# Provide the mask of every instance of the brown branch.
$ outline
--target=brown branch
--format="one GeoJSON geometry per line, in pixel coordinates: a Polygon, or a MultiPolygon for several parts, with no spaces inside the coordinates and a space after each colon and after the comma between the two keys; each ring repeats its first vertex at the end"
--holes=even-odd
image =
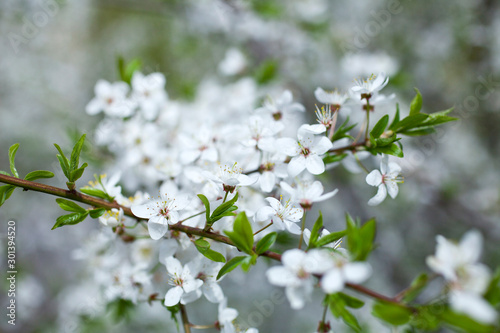
{"type": "MultiPolygon", "coordinates": [[[[122,206],[115,202],[110,202],[75,191],[71,191],[51,186],[30,181],[23,180],[15,177],[0,174],[0,182],[20,187],[27,190],[31,190],[49,194],[60,197],[62,197],[97,207],[109,209],[115,208],[117,209],[122,208],[125,215],[136,218],[129,207],[122,206]]],[[[236,247],[236,246],[228,237],[198,228],[187,226],[181,222],[169,226],[169,229],[179,231],[190,235],[194,235],[207,238],[236,247]]],[[[400,303],[397,299],[388,297],[380,294],[372,290],[357,284],[347,283],[346,286],[351,289],[370,297],[384,301],[394,303],[408,307],[408,306],[400,303]]],[[[271,251],[267,251],[259,255],[281,262],[282,255],[271,251]]],[[[182,312],[182,304],[181,306],[181,314],[182,312]]]]}
{"type": "Polygon", "coordinates": [[[48,185],[25,180],[10,176],[0,174],[0,182],[20,187],[26,190],[31,190],[69,199],[97,207],[100,207],[110,209],[115,208],[117,209],[122,208],[125,215],[136,218],[131,211],[129,207],[122,206],[115,202],[110,202],[84,194],[80,192],[67,190],[48,185]]]}
{"type": "Polygon", "coordinates": [[[187,313],[185,306],[181,303],[179,303],[179,304],[181,315],[182,320],[185,333],[191,333],[191,325],[188,318],[187,313]]]}

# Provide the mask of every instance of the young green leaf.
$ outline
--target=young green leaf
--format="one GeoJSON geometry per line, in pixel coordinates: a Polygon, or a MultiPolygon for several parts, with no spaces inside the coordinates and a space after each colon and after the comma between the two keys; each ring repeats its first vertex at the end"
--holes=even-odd
{"type": "Polygon", "coordinates": [[[252,251],[254,241],[252,229],[249,221],[247,217],[245,212],[241,212],[235,219],[232,232],[224,231],[235,244],[239,249],[251,255],[253,254],[253,249],[252,251]]]}
{"type": "Polygon", "coordinates": [[[494,306],[498,306],[500,302],[500,267],[496,269],[496,270],[485,294],[484,295],[485,299],[489,302],[494,306]]]}
{"type": "Polygon", "coordinates": [[[4,186],[0,186],[0,206],[2,206],[7,199],[11,196],[16,187],[12,185],[2,185],[4,186]]]}
{"type": "Polygon", "coordinates": [[[323,161],[325,164],[329,164],[339,162],[343,160],[344,158],[348,156],[348,154],[347,153],[343,153],[341,154],[336,155],[338,154],[331,155],[327,154],[323,159],[323,161]]]}
{"type": "Polygon", "coordinates": [[[398,132],[402,132],[410,129],[418,127],[427,119],[429,115],[422,113],[418,113],[416,114],[410,115],[398,122],[396,128],[395,126],[394,131],[398,132]]]}
{"type": "Polygon", "coordinates": [[[319,237],[321,229],[323,228],[323,220],[321,211],[319,211],[319,215],[311,231],[308,247],[308,249],[309,249],[317,247],[316,243],[319,237]]]}
{"type": "Polygon", "coordinates": [[[98,208],[90,210],[89,209],[89,214],[91,217],[92,218],[98,218],[103,215],[106,211],[106,209],[104,208],[98,208]]]}
{"type": "Polygon", "coordinates": [[[419,113],[422,107],[422,97],[420,91],[416,88],[414,88],[417,94],[412,101],[410,107],[410,116],[419,113]]]}
{"type": "Polygon", "coordinates": [[[340,292],[336,294],[341,298],[342,298],[346,305],[348,307],[357,309],[363,307],[365,303],[359,299],[353,296],[340,292]]]}
{"type": "Polygon", "coordinates": [[[218,280],[224,275],[235,269],[237,267],[248,257],[246,256],[237,256],[228,261],[221,269],[218,274],[216,279],[218,280]]]}
{"type": "Polygon", "coordinates": [[[43,170],[36,170],[38,171],[33,171],[27,174],[24,179],[30,181],[43,178],[50,178],[54,177],[54,174],[52,172],[43,170]]]}
{"type": "Polygon", "coordinates": [[[114,197],[109,196],[107,193],[99,189],[94,188],[90,187],[82,187],[84,188],[80,188],[80,191],[85,194],[99,198],[107,200],[111,202],[113,202],[114,201],[114,197]]]}
{"type": "Polygon", "coordinates": [[[9,173],[4,171],[0,170],[0,174],[8,176],[11,176],[9,173]]]}
{"type": "Polygon", "coordinates": [[[316,245],[317,247],[321,247],[331,243],[337,241],[343,237],[347,234],[347,230],[342,230],[344,231],[334,232],[324,236],[317,241],[316,245]]]}
{"type": "Polygon", "coordinates": [[[83,213],[85,213],[87,210],[81,207],[77,204],[71,201],[61,198],[57,198],[56,201],[60,207],[64,210],[72,212],[83,213]]]}
{"type": "Polygon", "coordinates": [[[381,319],[393,325],[398,326],[406,324],[411,319],[412,313],[411,309],[394,303],[385,302],[381,301],[377,301],[373,307],[372,314],[376,317],[381,319]]]}
{"type": "Polygon", "coordinates": [[[209,259],[216,262],[221,262],[225,263],[226,261],[223,255],[220,253],[210,249],[210,243],[204,239],[200,238],[194,242],[195,246],[199,252],[209,259]]]}
{"type": "MultiPolygon", "coordinates": [[[[230,200],[221,204],[221,205],[214,210],[211,216],[211,217],[212,222],[214,218],[224,213],[232,207],[234,203],[238,200],[238,193],[236,193],[236,195],[230,200]]],[[[237,210],[237,208],[235,205],[234,208],[235,206],[237,210]]]]}
{"type": "MultiPolygon", "coordinates": [[[[71,155],[70,162],[70,171],[72,172],[78,169],[79,167],[79,160],[81,151],[85,140],[86,134],[83,134],[79,140],[77,142],[73,148],[71,155]]],[[[70,180],[74,181],[77,179],[72,179],[70,180]]]]}
{"type": "Polygon", "coordinates": [[[347,117],[347,118],[344,122],[334,133],[331,140],[333,142],[341,139],[346,137],[351,139],[354,140],[354,138],[346,133],[356,126],[356,124],[355,124],[348,126],[349,121],[349,117],[347,117]]]}
{"type": "Polygon", "coordinates": [[[70,172],[70,179],[74,182],[80,178],[81,178],[82,174],[83,174],[84,170],[88,165],[87,163],[83,163],[81,167],[77,169],[70,172]]]}
{"type": "Polygon", "coordinates": [[[277,238],[277,233],[275,232],[271,232],[258,241],[256,245],[256,252],[257,254],[261,254],[267,251],[275,242],[277,238]]]}
{"type": "Polygon", "coordinates": [[[342,318],[345,323],[350,327],[357,332],[361,332],[361,328],[356,318],[346,308],[347,305],[343,297],[338,294],[334,294],[328,295],[328,304],[330,308],[331,313],[337,318],[342,318]]]}
{"type": "Polygon", "coordinates": [[[440,316],[443,321],[455,327],[460,328],[466,332],[480,333],[484,333],[499,332],[495,328],[489,325],[480,323],[465,315],[453,312],[451,309],[445,309],[440,316]]]}
{"type": "Polygon", "coordinates": [[[427,285],[429,278],[427,274],[423,273],[417,277],[413,280],[409,288],[404,291],[403,301],[406,303],[413,301],[421,292],[427,285]]]}
{"type": "Polygon", "coordinates": [[[65,225],[74,225],[79,223],[83,221],[88,215],[88,211],[85,211],[85,213],[74,213],[58,217],[55,224],[52,228],[51,230],[61,227],[65,225]]]}
{"type": "Polygon", "coordinates": [[[19,143],[16,143],[9,148],[9,152],[8,153],[9,159],[10,169],[14,177],[19,178],[19,175],[16,168],[15,167],[15,156],[17,151],[19,147],[19,143]]]}
{"type": "Polygon", "coordinates": [[[59,145],[58,145],[54,143],[54,145],[58,151],[59,153],[57,156],[61,166],[61,168],[66,177],[69,179],[70,171],[70,167],[69,160],[67,159],[59,145]]]}
{"type": "Polygon", "coordinates": [[[246,260],[243,260],[241,265],[244,272],[248,272],[251,266],[256,264],[258,256],[257,254],[252,254],[254,255],[248,256],[244,259],[246,260]]]}
{"type": "Polygon", "coordinates": [[[210,204],[208,199],[203,194],[199,194],[197,195],[203,203],[206,209],[206,219],[207,223],[211,222],[210,217],[210,204]]]}
{"type": "Polygon", "coordinates": [[[404,157],[404,155],[403,151],[397,144],[393,143],[389,146],[383,147],[377,147],[374,149],[370,151],[383,154],[391,155],[402,158],[404,157]]]}
{"type": "Polygon", "coordinates": [[[386,128],[389,121],[389,116],[387,115],[385,115],[377,122],[370,133],[374,138],[379,138],[384,132],[386,128]]]}
{"type": "Polygon", "coordinates": [[[396,112],[393,120],[389,126],[389,130],[393,131],[396,127],[400,120],[400,115],[399,104],[396,104],[396,112]]]}

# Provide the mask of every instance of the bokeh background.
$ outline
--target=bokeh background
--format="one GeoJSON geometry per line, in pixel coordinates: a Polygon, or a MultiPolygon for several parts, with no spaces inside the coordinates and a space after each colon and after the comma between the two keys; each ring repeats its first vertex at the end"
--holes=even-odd
{"type": "MultiPolygon", "coordinates": [[[[97,79],[118,80],[117,57],[142,59],[144,73],[163,72],[167,79],[167,90],[171,99],[194,99],[201,81],[211,78],[230,83],[245,75],[254,78],[261,91],[277,91],[279,87],[291,89],[304,105],[312,120],[315,101],[313,92],[316,87],[348,89],[353,79],[384,71],[391,77],[384,93],[395,93],[402,110],[406,110],[417,86],[423,94],[425,113],[456,107],[453,114],[461,120],[442,127],[436,134],[420,139],[405,140],[404,183],[396,200],[388,200],[374,209],[365,204],[373,193],[368,190],[363,177],[337,167],[329,174],[327,186],[341,190],[335,201],[321,207],[329,230],[343,228],[345,211],[364,220],[375,216],[378,221],[377,249],[370,260],[375,270],[367,286],[392,296],[402,289],[420,272],[426,270],[425,257],[433,253],[437,233],[458,240],[467,229],[479,229],[485,237],[484,261],[492,268],[500,263],[500,163],[500,4],[494,0],[440,2],[363,0],[336,2],[324,0],[290,1],[263,0],[245,1],[192,0],[182,1],[83,0],[79,1],[32,0],[5,0],[0,3],[0,169],[8,170],[7,150],[13,143],[20,142],[16,166],[22,174],[40,168],[58,173],[54,141],[68,149],[77,132],[92,134],[99,119],[85,114],[85,106],[93,96],[93,88],[97,79]],[[246,59],[245,71],[235,76],[223,75],[219,65],[229,49],[238,49],[246,59]]],[[[77,226],[50,230],[60,211],[51,196],[17,190],[0,211],[1,256],[5,258],[6,222],[10,219],[17,221],[18,311],[16,330],[20,332],[137,331],[176,331],[162,308],[143,306],[131,322],[113,323],[105,313],[77,323],[61,317],[61,304],[67,301],[73,285],[81,283],[83,267],[71,255],[98,224],[91,220],[77,226]]],[[[274,291],[263,278],[264,263],[247,275],[239,274],[225,282],[231,305],[240,311],[240,317],[248,322],[255,321],[261,332],[305,332],[316,325],[321,307],[319,302],[292,316],[287,301],[264,313],[258,305],[274,291]]],[[[217,312],[207,302],[192,308],[191,316],[202,322],[217,312]]],[[[388,328],[368,317],[367,309],[358,311],[375,332],[390,332],[388,328]]],[[[94,169],[86,171],[82,185],[100,168],[97,160],[94,169]]],[[[84,304],[86,295],[72,295],[73,304],[84,304]]],[[[63,180],[57,176],[46,183],[63,187],[63,180]]],[[[341,323],[332,319],[336,331],[348,331],[341,323]]],[[[0,330],[12,330],[2,318],[0,330]]]]}

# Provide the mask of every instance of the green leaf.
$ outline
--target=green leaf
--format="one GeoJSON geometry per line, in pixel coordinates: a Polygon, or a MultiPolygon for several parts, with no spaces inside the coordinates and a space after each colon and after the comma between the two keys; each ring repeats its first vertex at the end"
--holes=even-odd
{"type": "Polygon", "coordinates": [[[367,221],[362,227],[358,227],[359,222],[354,222],[349,214],[346,214],[347,238],[347,247],[354,261],[365,260],[373,249],[374,246],[373,243],[375,236],[376,227],[376,223],[374,219],[367,221]]]}
{"type": "Polygon", "coordinates": [[[87,163],[83,163],[81,167],[75,170],[70,172],[70,179],[73,183],[74,182],[80,178],[81,178],[82,174],[83,174],[84,170],[88,165],[87,163]]]}
{"type": "Polygon", "coordinates": [[[82,187],[84,188],[80,188],[80,191],[85,194],[95,197],[107,200],[111,202],[115,201],[114,200],[114,197],[108,196],[110,195],[103,191],[102,190],[91,187],[82,187]]]}
{"type": "Polygon", "coordinates": [[[377,301],[373,307],[372,314],[376,317],[381,319],[390,324],[397,326],[403,325],[410,321],[412,315],[412,311],[408,308],[397,304],[386,302],[381,301],[377,301]]]}
{"type": "Polygon", "coordinates": [[[249,221],[247,217],[245,212],[241,212],[235,219],[232,232],[224,231],[235,244],[239,249],[251,255],[253,254],[253,242],[254,242],[252,229],[249,221]]]}
{"type": "Polygon", "coordinates": [[[128,321],[130,320],[132,313],[135,308],[135,304],[132,301],[123,299],[118,299],[111,302],[106,305],[106,311],[111,317],[115,322],[119,322],[124,319],[128,321]]]}
{"type": "Polygon", "coordinates": [[[374,149],[372,150],[375,152],[384,154],[391,155],[402,158],[404,157],[404,155],[403,151],[397,144],[393,143],[388,147],[377,147],[374,149]]]}
{"type": "Polygon", "coordinates": [[[317,247],[316,243],[319,237],[321,229],[323,228],[323,220],[321,211],[319,211],[319,215],[311,231],[310,239],[309,240],[308,249],[314,248],[317,247]]]}
{"type": "Polygon", "coordinates": [[[339,162],[349,155],[346,153],[341,153],[343,154],[328,155],[323,158],[323,162],[326,164],[329,164],[339,162]]]}
{"type": "Polygon", "coordinates": [[[328,295],[328,304],[330,308],[331,313],[337,318],[341,318],[346,324],[357,332],[361,332],[361,328],[355,316],[346,309],[346,302],[342,296],[338,294],[334,294],[328,295]]]}
{"type": "Polygon", "coordinates": [[[365,260],[373,249],[374,247],[373,242],[374,244],[376,229],[376,223],[375,219],[370,219],[361,227],[360,231],[361,253],[357,256],[356,260],[365,260]]]}
{"type": "Polygon", "coordinates": [[[496,269],[496,270],[486,292],[484,296],[487,301],[494,306],[498,306],[500,302],[500,267],[496,269]]]}
{"type": "Polygon", "coordinates": [[[74,213],[58,217],[55,224],[52,228],[51,230],[61,227],[65,225],[74,225],[84,221],[88,214],[88,211],[85,211],[85,213],[74,213]]]}
{"type": "Polygon", "coordinates": [[[359,299],[350,295],[340,292],[336,294],[343,299],[347,307],[358,309],[364,306],[365,303],[359,299]]]}
{"type": "Polygon", "coordinates": [[[256,245],[256,252],[257,254],[261,254],[267,251],[275,242],[277,238],[277,233],[275,232],[271,232],[258,241],[256,245]]]}
{"type": "Polygon", "coordinates": [[[204,205],[206,210],[206,219],[207,223],[211,222],[210,217],[210,204],[208,199],[203,194],[199,194],[196,196],[198,196],[204,205]]]}
{"type": "Polygon", "coordinates": [[[467,332],[480,333],[487,333],[496,332],[493,326],[483,324],[478,322],[463,314],[459,314],[454,312],[449,309],[445,309],[441,315],[441,320],[442,320],[452,326],[460,328],[467,332]]]}
{"type": "Polygon", "coordinates": [[[12,194],[16,187],[12,185],[2,185],[4,186],[0,186],[0,206],[2,206],[5,202],[12,194]]]}
{"type": "Polygon", "coordinates": [[[339,127],[334,133],[331,140],[333,142],[341,139],[346,137],[351,139],[354,140],[354,138],[346,133],[356,126],[356,124],[355,124],[348,126],[349,118],[348,116],[344,123],[340,126],[339,127]]]}
{"type": "Polygon", "coordinates": [[[337,241],[343,237],[347,234],[347,230],[342,230],[344,231],[334,232],[324,236],[318,240],[316,244],[318,246],[316,247],[321,247],[333,242],[337,241]]]}
{"type": "Polygon", "coordinates": [[[276,76],[278,72],[278,62],[274,60],[266,60],[258,67],[254,74],[255,79],[258,84],[261,85],[265,84],[273,80],[276,76]]]}
{"type": "MultiPolygon", "coordinates": [[[[79,160],[81,151],[85,140],[86,134],[83,134],[79,140],[77,142],[73,148],[71,155],[70,164],[70,171],[71,173],[79,168],[79,160]]],[[[74,181],[77,179],[70,179],[70,181],[74,181]]]]}
{"type": "Polygon", "coordinates": [[[59,153],[57,156],[61,166],[61,168],[66,177],[69,178],[70,172],[70,167],[69,160],[67,159],[59,145],[58,145],[54,143],[54,145],[58,151],[59,153]]]}
{"type": "Polygon", "coordinates": [[[72,201],[67,200],[62,198],[57,198],[56,201],[60,207],[64,210],[72,212],[83,213],[85,213],[87,210],[77,204],[72,201]]]}
{"type": "Polygon", "coordinates": [[[414,115],[419,113],[422,107],[422,97],[420,91],[416,88],[414,88],[417,94],[412,101],[410,107],[410,116],[414,115]]]}
{"type": "Polygon", "coordinates": [[[19,143],[16,143],[9,148],[9,152],[8,153],[9,159],[10,169],[14,177],[19,178],[19,175],[16,168],[15,167],[15,156],[17,151],[19,147],[19,143]]]}
{"type": "Polygon", "coordinates": [[[11,176],[9,173],[4,171],[0,170],[0,174],[8,176],[11,176]]]}
{"type": "Polygon", "coordinates": [[[106,211],[106,209],[104,208],[97,208],[89,211],[89,213],[90,217],[95,219],[98,218],[103,215],[106,211]]]}
{"type": "Polygon", "coordinates": [[[416,113],[418,114],[410,115],[399,122],[393,131],[400,132],[414,128],[419,127],[429,116],[429,115],[422,113],[416,113]]]}
{"type": "Polygon", "coordinates": [[[400,115],[399,104],[396,104],[396,112],[393,120],[389,126],[389,130],[394,130],[399,122],[400,120],[400,115]]]}
{"type": "Polygon", "coordinates": [[[374,138],[379,138],[384,132],[386,128],[389,121],[389,117],[390,116],[386,115],[379,120],[373,128],[370,133],[374,138]]]}
{"type": "Polygon", "coordinates": [[[38,171],[33,171],[27,174],[24,179],[30,181],[43,178],[50,178],[54,177],[54,174],[52,172],[43,170],[36,170],[38,171]]]}
{"type": "Polygon", "coordinates": [[[244,272],[248,272],[251,266],[256,264],[258,256],[257,254],[252,254],[254,255],[248,256],[245,258],[246,259],[242,261],[242,265],[241,265],[244,272]]]}
{"type": "Polygon", "coordinates": [[[237,256],[228,261],[221,269],[218,274],[216,279],[219,280],[221,277],[230,272],[243,263],[243,261],[249,256],[237,256]]]}
{"type": "Polygon", "coordinates": [[[408,288],[404,293],[403,300],[406,303],[413,301],[421,292],[427,285],[429,278],[427,274],[423,273],[422,273],[413,280],[411,284],[408,288]]]}
{"type": "Polygon", "coordinates": [[[236,193],[236,195],[230,200],[221,204],[220,206],[215,209],[211,215],[210,220],[212,222],[214,222],[220,219],[224,216],[229,216],[227,215],[222,215],[229,211],[233,211],[237,209],[237,207],[232,205],[238,200],[238,193],[236,193]]]}
{"type": "Polygon", "coordinates": [[[139,70],[142,66],[142,64],[140,60],[136,58],[136,59],[131,60],[128,64],[125,64],[123,57],[118,57],[118,68],[121,80],[129,84],[131,84],[131,80],[133,75],[135,71],[139,70]]]}
{"type": "Polygon", "coordinates": [[[203,239],[201,238],[197,240],[194,243],[198,251],[206,257],[212,261],[225,263],[226,261],[223,255],[220,253],[210,249],[210,243],[203,239]]]}

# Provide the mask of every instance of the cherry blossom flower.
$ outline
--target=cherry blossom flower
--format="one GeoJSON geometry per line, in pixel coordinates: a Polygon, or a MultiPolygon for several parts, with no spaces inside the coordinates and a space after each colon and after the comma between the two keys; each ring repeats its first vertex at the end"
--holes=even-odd
{"type": "Polygon", "coordinates": [[[379,204],[384,201],[388,193],[393,199],[397,196],[399,190],[397,184],[404,182],[402,177],[398,177],[401,171],[401,167],[397,164],[393,162],[388,163],[388,156],[384,155],[381,162],[380,166],[380,170],[374,170],[366,176],[366,181],[369,185],[378,187],[377,194],[368,201],[368,205],[374,206],[379,204]]]}
{"type": "Polygon", "coordinates": [[[374,95],[386,86],[389,80],[385,73],[382,72],[377,75],[372,74],[369,78],[365,79],[356,79],[354,86],[350,89],[354,92],[362,95],[366,95],[370,97],[374,95]]]}
{"type": "Polygon", "coordinates": [[[228,165],[220,165],[217,173],[216,174],[206,171],[202,173],[210,180],[223,185],[224,191],[232,193],[235,190],[236,186],[248,186],[253,184],[257,181],[257,177],[250,177],[246,175],[242,174],[242,169],[237,166],[236,162],[232,166],[228,165]]]}
{"type": "Polygon", "coordinates": [[[317,258],[314,254],[307,253],[298,249],[292,249],[283,253],[282,258],[282,266],[277,266],[269,268],[266,275],[270,283],[282,287],[286,287],[286,295],[293,309],[300,309],[304,307],[306,301],[310,299],[313,290],[315,279],[313,273],[317,272],[321,265],[317,258]]]}
{"type": "Polygon", "coordinates": [[[272,197],[265,198],[271,206],[266,206],[259,209],[256,214],[256,220],[260,222],[264,221],[269,222],[273,222],[273,225],[279,230],[287,230],[293,234],[300,234],[301,232],[300,227],[295,223],[300,222],[303,215],[303,209],[293,206],[290,200],[286,201],[284,205],[282,204],[282,200],[278,200],[272,197]]]}
{"type": "MultiPolygon", "coordinates": [[[[305,228],[303,233],[304,241],[307,244],[305,245],[309,245],[310,238],[311,232],[308,228],[305,228]]],[[[323,247],[327,247],[335,249],[339,248],[341,243],[342,243],[342,239],[340,239],[336,241],[328,244],[323,247]]],[[[323,228],[318,238],[319,239],[331,233],[327,230],[328,229],[323,228]]]]}
{"type": "Polygon", "coordinates": [[[269,98],[264,101],[264,106],[256,110],[257,113],[270,113],[275,121],[278,121],[282,119],[284,115],[296,112],[305,112],[305,107],[299,103],[294,103],[292,94],[289,90],[285,90],[282,95],[278,98],[274,100],[269,98]]]}
{"type": "Polygon", "coordinates": [[[102,110],[107,116],[114,117],[118,117],[123,118],[131,116],[133,113],[136,105],[126,97],[129,89],[127,84],[124,82],[119,82],[111,83],[105,80],[99,80],[96,84],[94,91],[96,96],[87,104],[86,109],[87,114],[92,115],[99,114],[102,110]]]}
{"type": "Polygon", "coordinates": [[[147,120],[154,120],[158,115],[160,108],[167,100],[167,95],[164,88],[166,80],[163,74],[159,73],[152,73],[145,76],[137,71],[133,74],[131,83],[133,89],[132,98],[139,104],[142,115],[147,120]]]}
{"type": "Polygon", "coordinates": [[[152,200],[140,205],[133,205],[131,208],[133,214],[138,217],[148,219],[148,227],[149,233],[152,239],[157,240],[163,237],[168,230],[168,225],[177,223],[179,220],[179,212],[177,211],[184,209],[190,202],[190,201],[187,195],[179,195],[174,198],[169,196],[165,193],[160,193],[160,196],[156,199],[152,200]]]}
{"type": "Polygon", "coordinates": [[[124,213],[122,208],[116,209],[117,208],[113,208],[110,210],[106,211],[103,215],[99,217],[99,222],[103,225],[109,227],[115,227],[123,223],[124,219],[124,213]]]}
{"type": "Polygon", "coordinates": [[[235,333],[236,331],[233,321],[237,318],[239,312],[235,309],[227,307],[227,298],[225,298],[219,303],[218,310],[218,325],[221,333],[235,333]]]}
{"type": "Polygon", "coordinates": [[[370,265],[365,262],[352,262],[349,260],[347,251],[334,251],[336,252],[322,250],[318,250],[328,257],[328,260],[323,261],[325,266],[330,266],[326,271],[320,281],[321,287],[324,292],[329,294],[341,291],[344,287],[346,283],[356,283],[356,284],[364,282],[371,274],[372,270],[370,265]]]}
{"type": "Polygon", "coordinates": [[[308,210],[311,208],[314,202],[320,202],[328,199],[334,196],[338,192],[338,188],[333,191],[323,194],[324,188],[320,181],[299,180],[297,183],[296,187],[294,188],[285,182],[281,182],[280,185],[283,190],[291,195],[293,201],[298,202],[303,209],[308,210]]]}
{"type": "Polygon", "coordinates": [[[489,284],[491,278],[491,274],[487,266],[477,262],[481,254],[482,242],[482,235],[477,231],[473,230],[466,233],[458,244],[454,243],[439,235],[436,237],[437,241],[436,254],[427,258],[427,263],[430,268],[437,273],[442,275],[449,284],[450,288],[450,304],[453,309],[458,312],[464,313],[481,322],[488,323],[496,322],[497,314],[490,304],[483,299],[481,295],[485,292],[489,284]]]}
{"type": "Polygon", "coordinates": [[[219,64],[218,69],[220,73],[226,76],[231,76],[236,75],[242,72],[245,68],[247,64],[247,60],[241,51],[235,48],[229,48],[226,52],[223,60],[219,64]]]}
{"type": "MultiPolygon", "coordinates": [[[[333,111],[339,110],[342,106],[348,100],[349,96],[348,94],[342,93],[337,90],[331,91],[326,91],[319,87],[314,91],[315,98],[321,103],[330,105],[333,109],[333,111]]],[[[331,110],[330,106],[328,109],[331,110]]]]}
{"type": "Polygon", "coordinates": [[[203,281],[195,278],[192,274],[188,265],[182,266],[179,260],[172,257],[170,257],[165,260],[166,266],[169,276],[168,284],[174,287],[169,289],[165,296],[164,302],[165,306],[173,306],[179,303],[186,304],[186,299],[189,298],[190,294],[195,293],[203,285],[203,281]]]}
{"type": "Polygon", "coordinates": [[[297,140],[289,138],[282,138],[277,140],[278,147],[287,155],[292,157],[292,158],[288,165],[288,172],[291,177],[294,177],[306,169],[312,174],[317,175],[323,173],[325,170],[324,162],[320,156],[326,153],[332,146],[332,142],[326,137],[322,135],[315,135],[308,125],[303,125],[299,130],[297,136],[297,140]]]}

